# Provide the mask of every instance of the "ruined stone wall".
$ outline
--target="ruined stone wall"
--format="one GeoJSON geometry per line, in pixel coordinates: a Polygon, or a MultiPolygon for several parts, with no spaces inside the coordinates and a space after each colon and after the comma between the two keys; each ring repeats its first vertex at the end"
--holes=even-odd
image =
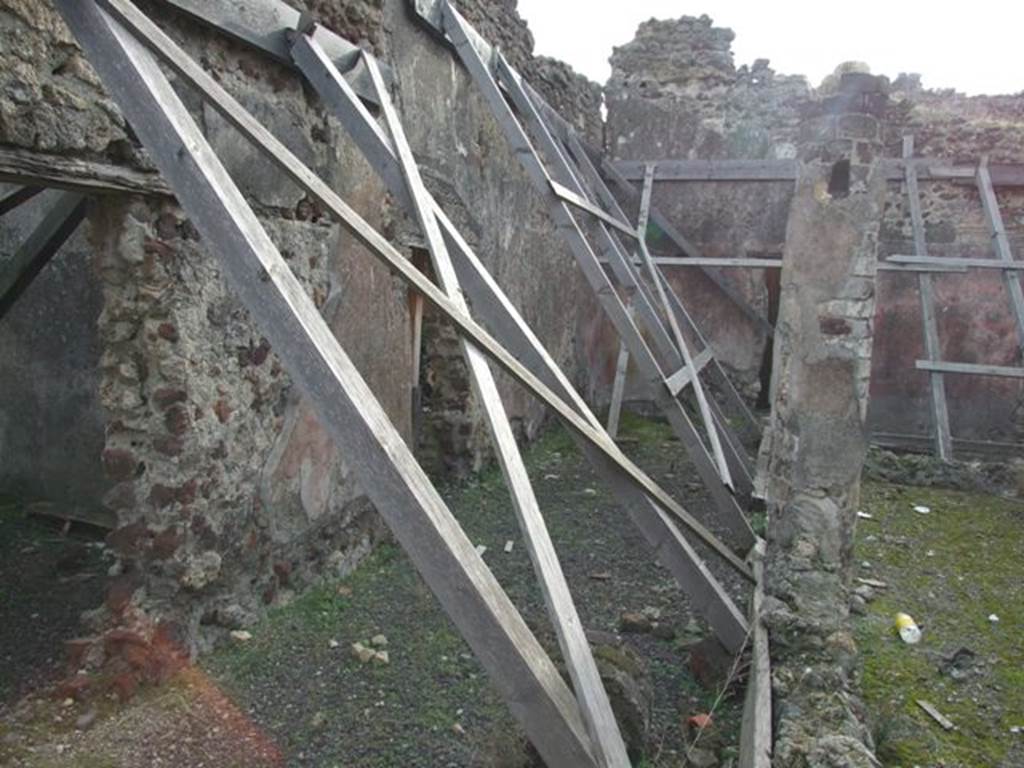
{"type": "MultiPolygon", "coordinates": [[[[715,27],[708,16],[641,23],[634,40],[615,49],[611,59],[613,70],[606,97],[608,109],[607,150],[614,160],[764,158],[793,158],[809,89],[804,78],[777,75],[764,59],[737,69],[730,48],[734,36],[731,30],[715,27]]],[[[779,256],[782,250],[793,183],[662,183],[654,185],[653,203],[706,255],[726,257],[779,256]]],[[[665,268],[676,289],[710,339],[718,355],[753,392],[766,339],[699,269],[665,268]]],[[[764,272],[746,270],[718,271],[719,275],[738,289],[760,313],[767,314],[768,298],[764,272]]],[[[655,252],[671,253],[668,242],[651,232],[650,243],[655,252]]]]}
{"type": "Polygon", "coordinates": [[[771,416],[761,444],[756,485],[768,511],[764,619],[772,634],[773,692],[777,698],[772,765],[783,767],[812,765],[873,766],[870,733],[861,721],[851,681],[856,648],[847,623],[850,581],[861,472],[868,442],[865,425],[869,396],[878,236],[886,192],[885,175],[879,160],[887,84],[871,75],[843,75],[837,94],[820,99],[805,127],[799,153],[801,161],[796,191],[788,223],[779,317],[774,342],[771,416]]]}
{"type": "MultiPolygon", "coordinates": [[[[965,96],[954,92],[923,90],[917,77],[903,76],[894,80],[892,104],[886,116],[886,153],[899,157],[903,134],[914,134],[916,156],[938,158],[965,165],[976,165],[985,153],[994,162],[1024,162],[1024,96],[965,96]]],[[[878,331],[872,387],[871,423],[882,432],[927,435],[932,431],[927,375],[914,369],[913,360],[926,358],[916,276],[888,274],[879,280],[878,331]]],[[[963,275],[934,275],[940,345],[944,360],[1014,366],[1021,364],[1016,327],[1003,277],[997,272],[980,270],[963,275]]],[[[1024,439],[1021,383],[1012,379],[968,376],[946,376],[952,434],[963,438],[1018,442],[1024,439]]],[[[922,181],[920,186],[929,255],[995,258],[989,229],[975,184],[922,181]]],[[[891,183],[881,236],[881,255],[913,253],[912,232],[905,188],[891,183]]],[[[1024,253],[1024,192],[1019,188],[996,188],[1006,229],[1014,254],[1024,253]]]]}
{"type": "MultiPolygon", "coordinates": [[[[172,200],[110,196],[95,199],[77,239],[25,297],[0,337],[4,358],[25,363],[1,369],[3,391],[25,394],[0,405],[5,486],[21,488],[27,496],[100,506],[117,521],[109,542],[119,556],[116,582],[90,623],[96,634],[116,625],[193,650],[227,630],[246,625],[263,608],[322,575],[346,572],[384,535],[381,524],[345,468],[345,446],[334,446],[262,337],[221,279],[217,264],[172,200]],[[74,318],[74,323],[40,324],[46,316],[74,318]],[[60,343],[38,344],[61,328],[60,343]]],[[[399,107],[428,184],[555,356],[577,378],[576,329],[564,316],[565,302],[586,301],[575,266],[554,235],[540,203],[482,103],[446,48],[412,21],[403,0],[336,4],[322,0],[308,5],[331,26],[376,51],[393,69],[399,107]]],[[[183,98],[284,255],[399,429],[411,437],[412,361],[407,291],[294,187],[251,150],[215,112],[184,91],[183,98]]],[[[47,3],[0,0],[1,77],[0,145],[144,168],[149,162],[60,20],[47,3]]],[[[294,73],[152,2],[144,7],[236,97],[373,225],[404,249],[416,240],[409,218],[394,208],[371,168],[294,73]]],[[[448,398],[431,415],[424,452],[442,470],[478,467],[488,456],[487,440],[450,330],[433,318],[426,326],[423,378],[448,398]]],[[[599,131],[594,89],[558,65],[538,62],[536,84],[578,109],[577,124],[599,131]]],[[[545,412],[502,376],[498,384],[523,437],[536,434],[545,412]]],[[[11,252],[41,210],[32,203],[17,224],[0,226],[1,259],[11,252]]],[[[524,26],[518,21],[509,28],[532,46],[524,26]]],[[[511,5],[481,3],[488,12],[511,5]]]]}

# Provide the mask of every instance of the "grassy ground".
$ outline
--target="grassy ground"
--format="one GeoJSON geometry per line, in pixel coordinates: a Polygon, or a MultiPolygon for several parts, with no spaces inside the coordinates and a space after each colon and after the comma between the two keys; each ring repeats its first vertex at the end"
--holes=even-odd
{"type": "MultiPolygon", "coordinates": [[[[315,587],[250,630],[253,636],[209,657],[167,689],[151,691],[123,711],[102,712],[97,724],[81,734],[71,726],[81,707],[54,714],[53,706],[34,705],[23,712],[19,734],[52,734],[35,752],[19,751],[16,765],[56,768],[73,765],[106,768],[134,765],[317,766],[352,768],[486,766],[513,768],[524,764],[523,739],[487,677],[399,548],[383,546],[348,579],[315,587]],[[389,665],[361,664],[350,653],[352,642],[368,643],[378,633],[388,638],[389,665]]],[[[527,465],[585,627],[592,630],[615,631],[621,612],[656,608],[680,634],[675,640],[632,634],[624,640],[645,662],[656,694],[645,767],[678,768],[687,743],[681,721],[709,709],[717,692],[701,690],[688,671],[684,647],[705,633],[669,573],[652,561],[649,548],[561,430],[554,430],[527,451],[527,465]]],[[[486,547],[485,559],[544,646],[557,658],[556,645],[500,473],[496,469],[440,490],[473,542],[486,547]]],[[[664,426],[626,417],[622,433],[626,450],[699,518],[711,524],[708,503],[679,446],[664,426]]],[[[719,738],[708,740],[726,759],[734,753],[740,701],[727,697],[717,712],[719,738]]],[[[746,588],[716,564],[712,566],[737,595],[746,588]]]]}
{"type": "Polygon", "coordinates": [[[888,583],[855,624],[863,659],[863,691],[876,734],[879,757],[886,766],[1024,767],[1024,735],[1010,730],[1024,725],[1024,504],[1018,501],[946,490],[867,483],[861,507],[875,518],[859,522],[857,550],[858,575],[888,583]],[[896,612],[909,612],[924,629],[919,645],[906,645],[896,636],[893,623],[896,612]],[[915,703],[919,698],[931,703],[957,726],[947,733],[915,703]],[[949,659],[962,647],[974,655],[962,654],[958,670],[950,669],[949,659]],[[929,515],[913,511],[915,504],[930,507],[929,515]],[[993,613],[1000,621],[988,620],[993,613]]]}

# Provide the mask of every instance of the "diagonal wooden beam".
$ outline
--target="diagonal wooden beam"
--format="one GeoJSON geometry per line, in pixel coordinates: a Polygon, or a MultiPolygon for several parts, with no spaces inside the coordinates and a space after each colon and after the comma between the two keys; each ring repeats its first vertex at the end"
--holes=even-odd
{"type": "Polygon", "coordinates": [[[380,405],[298,281],[208,143],[153,57],[92,0],[56,0],[56,5],[155,162],[178,196],[179,201],[224,269],[227,278],[350,463],[359,482],[481,662],[540,753],[550,765],[596,766],[575,700],[544,651],[448,509],[380,405]]]}
{"type": "MultiPolygon", "coordinates": [[[[590,646],[536,498],[493,376],[483,354],[466,340],[460,339],[462,350],[480,404],[491,433],[492,439],[548,611],[560,645],[597,763],[606,768],[629,768],[629,758],[590,646]]],[[[420,229],[426,239],[439,285],[461,311],[469,312],[428,194],[403,128],[375,61],[367,58],[366,66],[397,156],[420,229]]],[[[297,45],[307,45],[336,85],[342,77],[313,39],[304,35],[297,45]]]]}
{"type": "Polygon", "coordinates": [[[82,195],[72,192],[66,192],[61,194],[35,229],[0,270],[0,321],[4,318],[15,303],[60,248],[73,233],[85,216],[87,201],[82,195]]]}
{"type": "MultiPolygon", "coordinates": [[[[976,181],[996,254],[999,259],[1008,264],[1014,263],[1014,259],[995,192],[986,155],[977,168],[976,181]]],[[[1002,273],[1010,297],[1011,305],[1018,329],[1018,344],[1024,354],[1024,297],[1019,274],[1008,270],[1002,273]]]]}
{"type": "Polygon", "coordinates": [[[0,199],[0,216],[4,215],[28,201],[43,191],[43,187],[31,186],[22,186],[0,199]]]}
{"type": "Polygon", "coordinates": [[[95,0],[141,40],[184,82],[197,89],[211,107],[215,109],[284,174],[320,204],[363,246],[424,298],[452,323],[457,332],[469,339],[529,392],[547,405],[570,431],[617,471],[616,477],[650,497],[658,506],[694,534],[747,580],[754,580],[749,566],[626,457],[602,429],[594,417],[579,413],[522,364],[471,318],[454,306],[444,294],[264,127],[150,20],[126,0],[95,0]]]}

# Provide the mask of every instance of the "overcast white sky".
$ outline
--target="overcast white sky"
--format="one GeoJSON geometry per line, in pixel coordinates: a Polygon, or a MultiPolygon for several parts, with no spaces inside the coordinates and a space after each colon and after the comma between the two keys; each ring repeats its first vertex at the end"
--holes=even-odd
{"type": "Polygon", "coordinates": [[[825,0],[550,0],[519,0],[519,12],[528,22],[536,40],[536,53],[563,59],[591,79],[603,84],[611,73],[607,60],[613,47],[631,41],[639,23],[653,17],[662,19],[707,13],[717,26],[731,27],[736,34],[733,49],[737,66],[765,57],[779,74],[805,74],[815,86],[843,60],[867,61],[874,73],[894,77],[902,71],[921,73],[927,88],[953,88],[971,94],[1024,92],[1024,66],[1017,57],[1024,46],[1024,3],[1019,0],[866,0],[842,4],[825,0]]]}

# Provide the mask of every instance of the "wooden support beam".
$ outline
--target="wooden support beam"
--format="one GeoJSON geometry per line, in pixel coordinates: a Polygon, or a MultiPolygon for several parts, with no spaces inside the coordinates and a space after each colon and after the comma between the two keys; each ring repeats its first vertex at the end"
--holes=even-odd
{"type": "Polygon", "coordinates": [[[782,259],[736,258],[687,257],[683,258],[673,257],[653,257],[653,262],[659,266],[686,267],[708,267],[758,269],[782,269],[782,259]]]}
{"type": "Polygon", "coordinates": [[[982,269],[1005,270],[1024,270],[1024,262],[1015,261],[1011,263],[998,259],[961,258],[953,257],[938,257],[907,255],[894,255],[887,258],[887,261],[892,263],[925,266],[950,267],[956,270],[982,269]]]}
{"type": "Polygon", "coordinates": [[[23,204],[45,190],[41,187],[31,186],[22,186],[0,199],[0,216],[4,215],[23,204]]]}
{"type": "Polygon", "coordinates": [[[686,388],[707,366],[712,359],[711,349],[705,346],[705,349],[693,357],[693,367],[685,367],[670,376],[666,381],[666,385],[670,391],[676,396],[686,388]]]}
{"type": "Polygon", "coordinates": [[[637,237],[636,231],[626,224],[601,209],[585,198],[551,179],[550,185],[553,192],[558,198],[576,208],[586,212],[622,233],[633,238],[637,237]]]}
{"type": "Polygon", "coordinates": [[[617,438],[628,372],[629,352],[625,344],[620,341],[619,351],[618,355],[606,430],[613,439],[617,438]]]}
{"type": "Polygon", "coordinates": [[[795,182],[797,175],[797,160],[755,160],[749,159],[691,160],[660,159],[656,160],[621,161],[615,162],[615,167],[628,181],[643,181],[646,166],[653,162],[656,166],[655,181],[662,182],[694,181],[795,182]]]}
{"type": "MultiPolygon", "coordinates": [[[[719,360],[712,352],[712,362],[718,375],[719,390],[724,394],[734,411],[738,413],[745,419],[759,442],[761,431],[760,423],[741,396],[719,360]]],[[[711,350],[711,346],[690,314],[669,284],[664,272],[660,272],[660,278],[665,284],[670,303],[670,311],[687,324],[693,334],[697,337],[704,349],[711,350]]],[[[725,415],[720,413],[718,417],[719,424],[728,422],[725,415]]],[[[723,430],[723,434],[729,439],[731,430],[723,430]]]]}
{"type": "MultiPolygon", "coordinates": [[[[774,327],[766,318],[751,307],[746,298],[712,267],[701,267],[709,278],[740,310],[761,331],[771,338],[774,334],[774,327]]],[[[699,256],[699,250],[655,207],[651,212],[651,219],[684,256],[699,256]]],[[[632,199],[639,199],[640,193],[632,183],[620,174],[611,161],[606,158],[602,160],[602,172],[623,194],[632,199]]]]}
{"type": "MultiPolygon", "coordinates": [[[[797,173],[797,160],[736,159],[702,160],[663,158],[655,160],[616,161],[614,169],[627,181],[642,181],[645,164],[656,161],[658,167],[655,182],[795,182],[797,173]]],[[[932,158],[913,158],[911,162],[920,181],[945,181],[957,183],[971,183],[975,182],[976,168],[972,166],[955,165],[944,160],[932,158]]],[[[1024,162],[991,165],[993,186],[1024,186],[1024,162]]],[[[902,183],[905,179],[905,168],[907,163],[904,159],[888,158],[882,160],[882,170],[889,182],[902,183]]]]}
{"type": "Polygon", "coordinates": [[[926,265],[879,263],[877,267],[877,272],[904,273],[950,274],[967,274],[967,267],[949,267],[937,265],[932,266],[926,265]]]}
{"type": "Polygon", "coordinates": [[[178,194],[180,203],[214,255],[218,257],[227,278],[338,445],[342,447],[355,476],[481,662],[544,759],[551,765],[597,766],[575,700],[544,651],[412,455],[408,447],[263,228],[151,55],[91,0],[56,0],[56,5],[159,168],[178,194]]]}
{"type": "MultiPolygon", "coordinates": [[[[518,520],[573,686],[597,765],[607,768],[628,768],[629,758],[587,638],[536,498],[493,376],[483,354],[466,340],[461,339],[462,351],[504,475],[518,520]]],[[[414,206],[417,221],[426,239],[440,287],[463,312],[469,311],[425,186],[403,128],[375,62],[367,59],[367,68],[414,206]]],[[[315,40],[304,35],[298,44],[308,44],[335,85],[342,79],[315,40]]]]}
{"type": "MultiPolygon", "coordinates": [[[[998,259],[1007,265],[1014,264],[1014,260],[998,203],[994,190],[986,156],[977,168],[976,181],[987,222],[991,233],[992,241],[998,259]]],[[[1024,355],[1024,291],[1021,286],[1020,275],[1010,271],[1004,271],[1003,276],[1009,295],[1018,331],[1018,345],[1024,355]]]]}
{"type": "Polygon", "coordinates": [[[83,220],[86,212],[86,199],[78,193],[66,192],[60,195],[28,238],[0,268],[0,321],[5,317],[10,309],[83,220]]]}
{"type": "MultiPolygon", "coordinates": [[[[927,257],[927,245],[917,177],[917,167],[913,161],[914,147],[914,135],[905,135],[903,139],[904,171],[916,256],[927,257]]],[[[941,373],[933,371],[929,378],[930,398],[932,409],[932,423],[935,434],[935,455],[942,461],[952,461],[953,451],[944,379],[941,373]]],[[[931,274],[922,273],[918,275],[924,337],[926,354],[931,361],[941,360],[941,350],[935,313],[934,291],[931,274]]]]}
{"type": "MultiPolygon", "coordinates": [[[[393,274],[415,289],[452,324],[456,331],[470,340],[530,393],[549,406],[562,423],[592,451],[591,455],[615,472],[607,472],[624,487],[648,495],[652,502],[692,532],[749,581],[753,578],[748,566],[628,459],[600,427],[600,423],[588,412],[577,394],[567,403],[473,320],[451,303],[450,299],[406,259],[277,139],[257,121],[209,75],[197,65],[161,30],[126,0],[95,0],[142,41],[182,80],[198,91],[212,108],[216,110],[288,178],[314,199],[372,255],[392,270],[393,274]]],[[[490,280],[488,291],[499,302],[504,302],[504,314],[492,315],[496,322],[502,322],[513,316],[513,309],[484,270],[466,270],[470,284],[490,280]]],[[[397,183],[392,191],[404,189],[400,169],[392,154],[390,170],[382,176],[397,183]]],[[[434,208],[450,242],[460,242],[457,232],[438,209],[434,208]]],[[[529,356],[532,351],[539,356],[543,348],[538,344],[517,349],[518,354],[529,356]]],[[[514,327],[521,339],[533,338],[524,323],[514,327]]],[[[463,240],[456,253],[465,258],[471,252],[463,240]]]]}
{"type": "Polygon", "coordinates": [[[1024,368],[1018,367],[999,366],[983,364],[950,362],[923,360],[919,360],[914,364],[918,370],[933,372],[966,375],[975,375],[1008,378],[1024,378],[1024,368]]]}
{"type": "Polygon", "coordinates": [[[0,181],[39,187],[53,187],[75,191],[85,194],[135,194],[149,196],[170,196],[171,192],[159,174],[101,163],[7,147],[0,147],[0,181]]]}

